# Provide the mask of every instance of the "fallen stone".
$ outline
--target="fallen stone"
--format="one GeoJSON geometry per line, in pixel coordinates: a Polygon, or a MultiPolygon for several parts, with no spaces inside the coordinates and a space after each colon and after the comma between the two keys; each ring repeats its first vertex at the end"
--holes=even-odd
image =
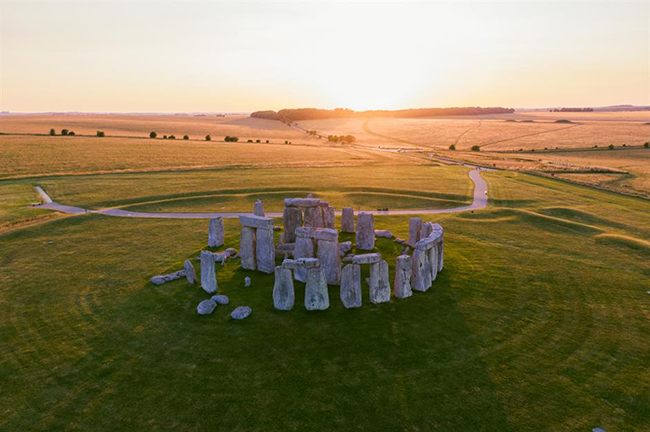
{"type": "Polygon", "coordinates": [[[256,200],[254,204],[254,215],[262,217],[265,217],[265,214],[262,201],[260,200],[256,200]]]}
{"type": "Polygon", "coordinates": [[[351,241],[347,241],[345,242],[339,243],[339,251],[342,253],[340,254],[344,254],[348,252],[352,249],[352,243],[351,241]]]}
{"type": "Polygon", "coordinates": [[[209,224],[208,247],[221,247],[224,243],[224,229],[223,220],[220,216],[219,218],[210,219],[209,224]]]}
{"type": "Polygon", "coordinates": [[[275,279],[273,291],[273,297],[274,307],[279,310],[291,310],[294,304],[295,298],[293,280],[291,269],[287,268],[283,266],[276,266],[274,270],[275,275],[275,279]]]}
{"type": "Polygon", "coordinates": [[[375,235],[378,237],[387,238],[391,238],[393,237],[393,233],[391,231],[387,230],[375,230],[375,235]]]}
{"type": "Polygon", "coordinates": [[[164,277],[160,275],[156,276],[155,276],[150,279],[150,282],[156,285],[160,285],[165,283],[166,281],[164,277]]]}
{"type": "Polygon", "coordinates": [[[238,320],[242,320],[246,318],[252,313],[252,309],[250,307],[246,306],[240,306],[236,308],[231,312],[231,318],[234,319],[238,320]]]}
{"type": "Polygon", "coordinates": [[[353,260],[355,256],[356,255],[352,254],[350,255],[345,256],[342,258],[342,262],[350,263],[354,261],[353,260]]]}
{"type": "Polygon", "coordinates": [[[215,301],[216,303],[221,305],[225,305],[229,304],[229,299],[226,295],[218,294],[211,297],[211,300],[215,301]]]}
{"type": "Polygon", "coordinates": [[[305,293],[305,308],[308,310],[325,310],[329,308],[329,296],[327,286],[324,275],[320,267],[316,267],[307,269],[305,293]]]}
{"type": "Polygon", "coordinates": [[[273,219],[263,217],[254,215],[247,214],[245,215],[240,215],[239,218],[241,225],[245,227],[272,230],[273,228],[273,219]]]}
{"type": "Polygon", "coordinates": [[[389,279],[389,270],[387,261],[383,260],[378,263],[370,265],[370,280],[369,282],[370,292],[369,298],[371,303],[376,304],[390,301],[391,289],[389,279]]]}
{"type": "Polygon", "coordinates": [[[295,242],[296,238],[296,229],[302,225],[302,213],[300,209],[295,207],[285,207],[283,214],[284,238],[285,243],[291,243],[295,242]]]}
{"type": "Polygon", "coordinates": [[[190,260],[186,260],[184,263],[184,270],[186,278],[189,284],[195,284],[197,280],[196,273],[195,269],[190,260]]]}
{"type": "Polygon", "coordinates": [[[232,257],[234,257],[237,253],[236,249],[232,248],[227,248],[224,252],[228,254],[232,257]]]}
{"type": "Polygon", "coordinates": [[[396,261],[394,294],[396,298],[406,298],[412,296],[411,282],[412,266],[411,257],[408,255],[402,255],[397,257],[396,261]]]}
{"type": "Polygon", "coordinates": [[[356,242],[356,248],[360,250],[373,250],[375,242],[374,221],[373,215],[370,213],[359,213],[357,219],[356,242]]]}
{"type": "Polygon", "coordinates": [[[246,276],[244,279],[244,286],[246,287],[250,287],[251,285],[251,281],[250,277],[246,276]]]}
{"type": "Polygon", "coordinates": [[[360,266],[356,264],[349,264],[342,269],[340,292],[340,298],[345,308],[357,308],[362,306],[361,279],[360,266]]]}
{"type": "Polygon", "coordinates": [[[420,236],[422,227],[422,219],[418,217],[413,217],[415,218],[410,218],[409,225],[409,229],[408,244],[413,247],[415,247],[416,243],[420,240],[420,236]]]}
{"type": "Polygon", "coordinates": [[[283,200],[286,207],[315,207],[320,203],[320,199],[312,198],[287,198],[283,200]]]}
{"type": "Polygon", "coordinates": [[[242,268],[249,270],[255,270],[256,260],[255,261],[256,239],[256,231],[254,228],[243,226],[240,233],[240,249],[239,253],[242,268]]]}
{"type": "Polygon", "coordinates": [[[407,241],[405,239],[399,238],[395,238],[395,240],[394,241],[399,244],[403,245],[407,244],[407,241]]]}
{"type": "Polygon", "coordinates": [[[210,299],[208,299],[200,302],[197,307],[197,313],[200,315],[207,315],[211,314],[214,310],[216,308],[217,304],[214,300],[210,299]]]}
{"type": "Polygon", "coordinates": [[[356,264],[370,264],[379,263],[381,260],[381,255],[378,253],[369,253],[371,254],[367,254],[355,255],[353,259],[353,263],[356,264]]]}
{"type": "Polygon", "coordinates": [[[217,282],[216,274],[215,263],[212,252],[206,251],[201,251],[201,287],[208,293],[212,293],[216,292],[218,287],[217,282]]]}
{"type": "Polygon", "coordinates": [[[355,233],[354,218],[354,209],[351,207],[345,207],[342,209],[341,222],[341,232],[348,233],[355,233]]]}

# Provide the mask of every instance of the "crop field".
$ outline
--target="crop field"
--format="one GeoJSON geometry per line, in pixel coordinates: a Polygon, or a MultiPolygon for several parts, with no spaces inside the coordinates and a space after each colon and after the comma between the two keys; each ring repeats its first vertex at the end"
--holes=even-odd
{"type": "MultiPolygon", "coordinates": [[[[254,200],[261,199],[267,211],[281,210],[281,198],[314,193],[338,208],[351,204],[358,209],[447,208],[468,204],[474,191],[465,166],[444,164],[416,154],[380,151],[360,142],[358,147],[320,146],[314,143],[264,144],[155,140],[131,138],[0,136],[0,155],[11,163],[0,166],[0,388],[0,431],[107,430],[348,431],[357,430],[559,432],[594,429],[642,431],[650,429],[650,346],[647,335],[650,331],[650,201],[519,172],[482,171],[489,188],[487,209],[422,217],[445,228],[445,266],[429,291],[379,305],[369,303],[367,285],[363,284],[363,308],[348,311],[340,304],[338,286],[329,286],[331,305],[328,311],[308,312],[303,308],[304,284],[296,283],[296,305],[292,311],[275,311],[272,301],[273,276],[242,269],[237,259],[216,267],[219,291],[230,298],[230,305],[218,307],[211,316],[197,316],[195,306],[209,295],[183,279],[156,286],[148,282],[152,276],[178,270],[186,259],[194,260],[207,245],[207,221],[116,218],[89,213],[67,216],[28,206],[39,200],[32,187],[39,184],[58,202],[92,209],[114,207],[150,212],[251,211],[254,200]],[[230,310],[239,305],[251,306],[253,314],[241,323],[229,319],[230,310]],[[246,275],[252,279],[251,287],[243,287],[246,275]]],[[[513,159],[559,158],[552,162],[643,170],[645,149],[513,154],[490,154],[513,159]]],[[[375,229],[387,229],[403,239],[408,236],[409,216],[375,216],[375,229]]],[[[375,248],[390,265],[390,283],[394,283],[394,263],[403,246],[379,237],[375,248]]],[[[239,249],[239,222],[225,219],[226,245],[239,249]]],[[[488,152],[457,152],[487,158],[488,152]]],[[[340,241],[355,240],[352,234],[341,234],[340,241]]]]}

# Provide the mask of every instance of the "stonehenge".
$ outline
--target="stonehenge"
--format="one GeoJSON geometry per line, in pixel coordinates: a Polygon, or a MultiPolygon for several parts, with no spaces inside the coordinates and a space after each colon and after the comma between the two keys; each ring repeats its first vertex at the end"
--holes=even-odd
{"type": "Polygon", "coordinates": [[[273,291],[273,297],[274,307],[279,310],[291,310],[293,307],[295,298],[293,280],[291,269],[283,265],[281,266],[276,266],[274,271],[275,275],[275,279],[273,291]]]}
{"type": "Polygon", "coordinates": [[[220,216],[219,218],[210,219],[209,223],[208,244],[209,247],[221,247],[224,243],[224,229],[223,220],[220,216]]]}
{"type": "Polygon", "coordinates": [[[290,243],[295,241],[294,233],[296,228],[303,225],[312,228],[327,228],[334,229],[335,225],[335,209],[329,205],[328,201],[322,201],[319,199],[310,197],[308,198],[286,198],[284,201],[285,208],[283,214],[285,234],[285,242],[290,243]]]}
{"type": "Polygon", "coordinates": [[[356,240],[356,248],[362,250],[373,250],[375,242],[374,219],[373,214],[369,213],[359,213],[357,217],[356,240]]]}
{"type": "MultiPolygon", "coordinates": [[[[327,284],[331,284],[336,285],[340,283],[341,271],[340,249],[338,242],[338,231],[334,229],[323,228],[319,229],[312,229],[308,227],[298,227],[296,230],[296,241],[294,249],[294,258],[296,259],[317,257],[323,270],[327,284]]],[[[295,278],[302,282],[307,282],[307,270],[300,268],[295,271],[295,278]]]]}
{"type": "Polygon", "coordinates": [[[240,255],[242,267],[249,270],[258,270],[269,274],[273,272],[275,267],[275,251],[274,240],[273,219],[263,217],[254,215],[240,215],[239,219],[242,226],[240,234],[240,255]]]}
{"type": "Polygon", "coordinates": [[[408,255],[399,255],[396,260],[394,290],[394,294],[396,298],[406,298],[412,296],[411,281],[412,268],[411,257],[408,255]]]}
{"type": "Polygon", "coordinates": [[[370,276],[369,280],[370,294],[370,303],[377,304],[390,301],[391,288],[389,278],[389,270],[387,262],[385,260],[381,260],[377,263],[375,263],[370,266],[370,276]]]}
{"type": "Polygon", "coordinates": [[[324,310],[328,309],[330,305],[329,301],[329,297],[326,280],[322,270],[319,265],[307,268],[305,295],[305,308],[308,310],[324,310]]]}
{"type": "Polygon", "coordinates": [[[437,224],[431,224],[431,232],[427,237],[423,238],[416,243],[412,259],[412,280],[413,282],[412,289],[419,291],[425,291],[429,289],[436,278],[438,273],[442,269],[444,258],[444,232],[441,226],[437,224]]]}
{"type": "Polygon", "coordinates": [[[358,264],[349,264],[343,267],[340,288],[340,298],[345,308],[356,308],[361,307],[362,301],[360,265],[358,264]]]}
{"type": "Polygon", "coordinates": [[[354,211],[352,207],[345,207],[342,209],[341,222],[341,232],[346,233],[355,233],[354,215],[354,211]]]}
{"type": "Polygon", "coordinates": [[[408,245],[415,248],[415,245],[420,239],[422,227],[422,219],[418,217],[413,217],[415,218],[410,218],[409,224],[409,228],[408,245]]]}
{"type": "Polygon", "coordinates": [[[297,207],[285,207],[283,214],[284,234],[284,243],[293,243],[296,241],[296,237],[295,230],[302,225],[303,222],[301,209],[297,207]]]}

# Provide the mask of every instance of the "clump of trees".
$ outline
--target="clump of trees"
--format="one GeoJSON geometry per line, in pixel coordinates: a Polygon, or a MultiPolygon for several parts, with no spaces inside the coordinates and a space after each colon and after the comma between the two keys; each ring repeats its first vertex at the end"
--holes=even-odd
{"type": "Polygon", "coordinates": [[[480,151],[480,147],[477,145],[475,145],[471,147],[471,151],[479,152],[480,151]]]}
{"type": "Polygon", "coordinates": [[[326,138],[331,142],[352,143],[356,142],[356,137],[355,137],[351,135],[340,135],[342,136],[334,135],[330,135],[326,138]]]}
{"type": "Polygon", "coordinates": [[[175,135],[171,135],[170,134],[169,139],[176,139],[175,135]]]}
{"type": "Polygon", "coordinates": [[[643,146],[645,147],[643,148],[650,148],[650,142],[645,142],[643,146]]]}
{"type": "Polygon", "coordinates": [[[449,150],[456,150],[456,148],[455,144],[451,144],[449,147],[449,150]]]}
{"type": "Polygon", "coordinates": [[[157,133],[152,131],[151,133],[150,131],[149,137],[153,139],[155,139],[157,137],[157,133]]]}
{"type": "Polygon", "coordinates": [[[262,140],[258,139],[257,138],[256,143],[261,143],[261,141],[262,140]]]}
{"type": "Polygon", "coordinates": [[[74,131],[70,131],[66,134],[70,136],[75,136],[75,132],[74,131]]]}
{"type": "Polygon", "coordinates": [[[612,144],[611,143],[608,147],[609,150],[613,150],[614,149],[614,145],[612,144]]]}
{"type": "Polygon", "coordinates": [[[56,135],[56,133],[55,129],[51,128],[53,129],[50,129],[49,135],[54,136],[56,135]]]}
{"type": "Polygon", "coordinates": [[[63,136],[67,136],[69,132],[68,129],[62,129],[61,131],[61,135],[63,136]]]}
{"type": "Polygon", "coordinates": [[[189,140],[189,136],[188,135],[184,135],[183,138],[185,140],[189,140]]]}
{"type": "Polygon", "coordinates": [[[238,142],[239,138],[238,137],[230,136],[226,136],[224,139],[225,142],[238,142]]]}
{"type": "Polygon", "coordinates": [[[105,132],[103,131],[97,131],[96,134],[97,137],[105,137],[105,132]]]}
{"type": "Polygon", "coordinates": [[[205,141],[211,141],[211,137],[210,135],[206,135],[205,137],[205,141]]]}

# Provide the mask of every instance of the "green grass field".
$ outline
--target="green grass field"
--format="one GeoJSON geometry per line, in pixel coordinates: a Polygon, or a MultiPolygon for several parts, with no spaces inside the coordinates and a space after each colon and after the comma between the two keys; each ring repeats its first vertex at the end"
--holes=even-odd
{"type": "MultiPolygon", "coordinates": [[[[196,315],[195,306],[209,295],[181,280],[156,287],[148,282],[150,276],[178,269],[185,259],[196,257],[207,242],[207,221],[138,220],[86,215],[64,218],[0,234],[0,315],[1,359],[0,430],[209,430],[248,431],[253,430],[572,431],[603,427],[609,430],[641,431],[650,429],[649,317],[650,239],[650,202],[526,175],[496,172],[484,173],[490,188],[491,207],[486,210],[436,217],[446,230],[445,268],[429,291],[381,305],[370,305],[364,286],[364,307],[358,310],[344,310],[338,298],[338,287],[330,287],[331,308],[324,312],[306,312],[302,306],[304,286],[298,283],[295,309],[287,313],[272,309],[272,276],[242,270],[236,260],[217,270],[220,291],[232,301],[205,318],[196,315]],[[254,312],[245,322],[232,322],[227,316],[238,305],[250,305],[254,312]],[[251,288],[242,287],[246,274],[254,280],[251,288]]],[[[44,179],[63,203],[95,206],[145,203],[164,194],[165,182],[183,199],[168,207],[193,212],[203,205],[186,201],[187,193],[236,187],[221,183],[208,187],[211,175],[199,172],[193,177],[155,177],[155,182],[128,176],[97,176],[94,180],[44,179]]],[[[285,186],[298,190],[308,187],[325,196],[345,198],[341,185],[307,173],[290,185],[271,171],[256,178],[254,196],[285,186]]],[[[431,194],[451,194],[464,201],[470,184],[432,181],[431,194]]],[[[376,227],[407,237],[408,217],[376,217],[376,227]]],[[[379,239],[378,249],[391,266],[391,284],[399,247],[389,240],[379,239]]],[[[358,175],[377,182],[376,187],[407,190],[413,186],[405,172],[402,182],[385,184],[382,175],[358,175]]],[[[226,245],[238,248],[238,222],[228,219],[226,245]]],[[[249,208],[251,195],[237,196],[228,205],[249,208]]]]}

